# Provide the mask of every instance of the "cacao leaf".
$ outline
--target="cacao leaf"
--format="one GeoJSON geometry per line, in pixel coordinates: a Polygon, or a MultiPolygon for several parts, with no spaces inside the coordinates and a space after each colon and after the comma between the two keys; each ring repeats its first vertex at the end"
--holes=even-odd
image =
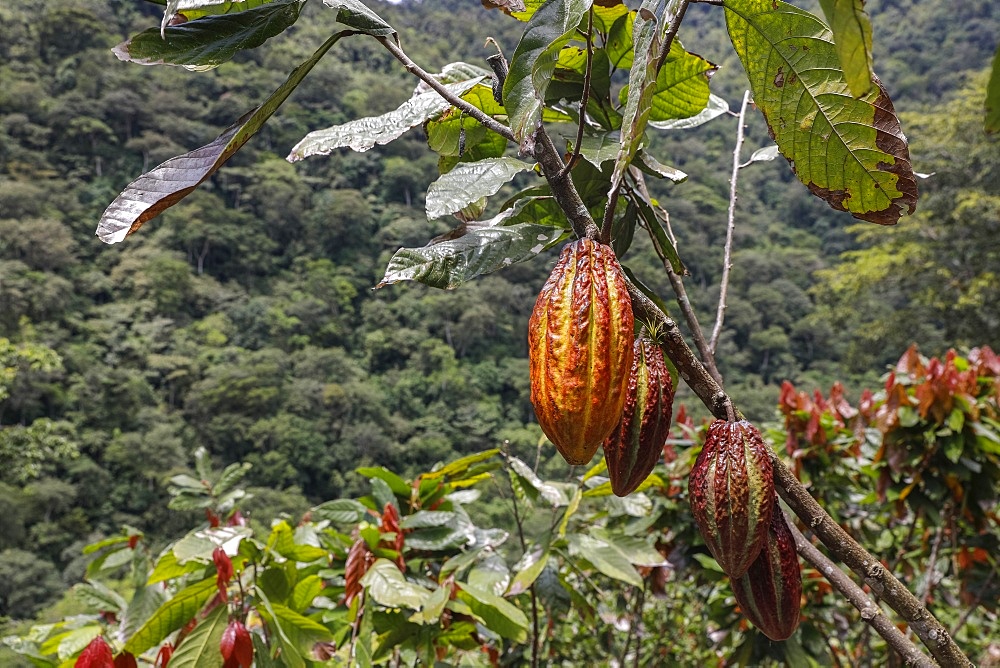
{"type": "Polygon", "coordinates": [[[510,69],[503,88],[503,100],[508,113],[510,126],[516,140],[521,146],[523,153],[531,155],[533,142],[531,138],[542,117],[542,110],[545,93],[553,74],[560,50],[575,34],[578,27],[590,8],[592,0],[547,0],[531,17],[510,61],[510,69]]]}
{"type": "MultiPolygon", "coordinates": [[[[450,103],[434,90],[416,95],[406,101],[396,109],[380,116],[356,119],[343,124],[309,133],[295,145],[286,159],[292,163],[314,155],[327,155],[337,148],[350,148],[355,151],[364,152],[375,146],[391,142],[412,128],[436,116],[450,107],[450,103]]],[[[446,85],[450,93],[461,96],[482,80],[482,76],[470,80],[446,85]]]]}
{"type": "Polygon", "coordinates": [[[832,31],[837,54],[848,86],[854,98],[862,97],[870,91],[874,75],[872,49],[872,30],[870,20],[864,9],[864,0],[820,0],[820,4],[832,31]]]}
{"type": "Polygon", "coordinates": [[[304,4],[304,0],[280,0],[231,14],[210,15],[160,29],[153,28],[140,33],[114,47],[112,51],[120,60],[143,65],[177,65],[196,70],[212,69],[230,60],[240,51],[258,47],[268,39],[279,34],[295,23],[304,4]]]}
{"type": "MultiPolygon", "coordinates": [[[[676,38],[671,45],[671,49],[656,78],[648,123],[662,123],[682,119],[690,119],[706,111],[711,99],[709,79],[717,69],[717,66],[698,55],[687,52],[676,38]]],[[[628,85],[619,93],[620,101],[626,101],[628,90],[628,85]]]]}
{"type": "Polygon", "coordinates": [[[420,248],[404,248],[397,251],[390,260],[383,278],[375,288],[379,288],[404,280],[414,280],[433,287],[452,289],[474,278],[532,258],[561,240],[567,232],[563,228],[527,223],[504,226],[505,221],[517,213],[520,207],[516,206],[487,221],[462,224],[460,230],[464,235],[420,248]]]}
{"type": "Polygon", "coordinates": [[[392,35],[397,31],[363,3],[358,0],[324,0],[324,5],[337,10],[337,21],[355,30],[374,36],[383,36],[392,35]]]}
{"type": "Polygon", "coordinates": [[[504,185],[520,173],[532,169],[532,164],[510,157],[499,157],[481,160],[474,162],[461,163],[432,183],[428,189],[426,197],[426,212],[428,219],[434,219],[460,211],[471,203],[494,194],[504,185]]]}
{"type": "Polygon", "coordinates": [[[637,587],[642,587],[642,579],[625,555],[608,543],[588,535],[572,534],[569,538],[569,550],[571,555],[585,560],[600,572],[607,576],[627,583],[637,587]]]}
{"type": "Polygon", "coordinates": [[[137,657],[161,642],[169,635],[192,619],[216,589],[214,578],[209,578],[200,582],[190,585],[176,594],[159,608],[126,643],[124,649],[137,657]]]}
{"type": "Polygon", "coordinates": [[[361,583],[373,599],[379,603],[388,607],[404,607],[418,611],[432,592],[424,587],[408,582],[395,564],[389,560],[380,558],[375,561],[362,578],[361,583]]]}
{"type": "Polygon", "coordinates": [[[516,642],[523,642],[527,639],[528,619],[520,609],[501,597],[468,583],[459,583],[460,588],[458,595],[461,600],[466,603],[474,614],[481,619],[486,627],[503,637],[516,642]]]}
{"type": "Polygon", "coordinates": [[[656,129],[667,130],[690,129],[704,124],[730,111],[728,102],[724,99],[714,94],[710,94],[708,102],[704,109],[696,115],[685,118],[662,121],[650,121],[648,125],[656,129]]]}
{"type": "Polygon", "coordinates": [[[212,175],[257,132],[330,48],[342,37],[344,33],[335,33],[310,58],[298,66],[289,76],[287,80],[258,107],[245,115],[213,141],[205,146],[167,161],[130,183],[105,211],[99,223],[96,234],[103,242],[111,244],[119,242],[137,230],[144,224],[181,200],[212,175]]]}
{"type": "Polygon", "coordinates": [[[221,605],[217,607],[188,634],[171,657],[169,663],[170,668],[221,668],[223,664],[223,658],[220,649],[221,638],[227,625],[227,606],[221,605]]]}
{"type": "Polygon", "coordinates": [[[542,572],[547,564],[550,556],[550,554],[547,550],[539,553],[529,553],[527,561],[516,574],[505,596],[514,596],[529,590],[532,585],[542,572]]]}
{"type": "Polygon", "coordinates": [[[856,218],[884,225],[895,224],[901,216],[914,212],[918,189],[911,167],[906,139],[887,93],[876,78],[873,90],[859,99],[853,99],[843,77],[830,30],[815,16],[778,0],[726,0],[724,5],[730,38],[748,76],[756,105],[761,109],[777,145],[805,186],[835,209],[849,212],[856,218]]]}
{"type": "Polygon", "coordinates": [[[337,524],[355,524],[368,517],[368,509],[361,503],[352,499],[337,499],[314,507],[311,511],[312,516],[318,520],[325,520],[337,524]]]}

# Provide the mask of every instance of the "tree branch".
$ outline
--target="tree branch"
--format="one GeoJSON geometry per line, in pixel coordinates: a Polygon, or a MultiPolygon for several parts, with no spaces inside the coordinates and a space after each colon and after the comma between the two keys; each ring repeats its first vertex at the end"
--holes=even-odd
{"type": "Polygon", "coordinates": [[[909,638],[898,629],[875,602],[846,574],[821,552],[802,534],[794,523],[785,519],[794,537],[798,553],[824,576],[836,590],[849,600],[859,612],[862,619],[879,633],[902,658],[907,666],[916,666],[922,668],[933,668],[936,664],[918,649],[909,638]]]}
{"type": "Polygon", "coordinates": [[[487,128],[511,141],[515,141],[514,136],[510,128],[489,116],[471,104],[452,93],[434,77],[414,63],[394,40],[386,36],[381,36],[374,38],[379,42],[412,74],[425,83],[456,107],[474,118],[487,128]]]}
{"type": "Polygon", "coordinates": [[[727,231],[724,252],[724,259],[722,275],[720,283],[720,292],[715,323],[709,342],[709,347],[713,356],[716,351],[719,338],[721,333],[727,302],[727,295],[730,273],[732,266],[732,251],[735,222],[735,209],[737,198],[737,184],[738,174],[741,167],[740,153],[744,140],[745,119],[746,111],[750,98],[750,91],[746,90],[744,94],[738,118],[737,136],[733,154],[733,164],[730,182],[730,192],[727,223],[727,231]]]}
{"type": "MultiPolygon", "coordinates": [[[[709,347],[685,288],[682,277],[675,272],[654,234],[649,229],[649,235],[655,250],[659,256],[672,288],[675,294],[676,300],[700,355],[705,368],[717,383],[722,384],[722,377],[717,368],[714,357],[714,351],[709,347]]],[[[667,211],[661,207],[654,207],[642,172],[634,168],[630,168],[630,174],[636,184],[636,189],[654,211],[658,210],[662,213],[670,241],[676,246],[676,241],[670,228],[669,215],[667,211]]]]}

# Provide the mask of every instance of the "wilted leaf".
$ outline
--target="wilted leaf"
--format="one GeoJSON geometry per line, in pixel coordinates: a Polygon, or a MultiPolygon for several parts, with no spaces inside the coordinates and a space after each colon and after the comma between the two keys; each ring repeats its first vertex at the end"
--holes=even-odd
{"type": "Polygon", "coordinates": [[[758,149],[751,154],[746,164],[761,161],[773,161],[779,154],[778,145],[771,145],[766,147],[758,149]]]}
{"type": "Polygon", "coordinates": [[[460,211],[471,203],[494,194],[506,183],[519,173],[531,169],[533,165],[512,157],[500,157],[481,160],[476,162],[460,163],[449,172],[440,176],[428,189],[426,197],[426,212],[428,219],[433,219],[460,211]]]}
{"type": "Polygon", "coordinates": [[[652,99],[656,89],[657,69],[657,56],[660,46],[661,29],[667,0],[645,0],[636,15],[633,28],[634,42],[634,56],[629,75],[629,83],[619,97],[624,103],[623,118],[620,137],[620,146],[610,183],[609,192],[616,191],[641,142],[651,111],[652,99]]]}
{"type": "Polygon", "coordinates": [[[364,4],[356,0],[324,0],[324,5],[337,10],[337,21],[353,29],[375,36],[381,36],[390,35],[396,32],[389,24],[364,4]]]}
{"type": "MultiPolygon", "coordinates": [[[[356,119],[340,125],[308,133],[292,150],[287,159],[293,162],[315,155],[327,155],[336,149],[348,147],[356,151],[364,152],[378,144],[385,144],[397,138],[410,129],[436,116],[451,106],[440,94],[432,90],[412,97],[394,110],[380,116],[356,119]]],[[[447,85],[448,90],[455,95],[462,95],[482,80],[482,76],[466,81],[447,85]]]]}
{"type": "Polygon", "coordinates": [[[291,93],[325,53],[342,37],[344,33],[337,33],[329,38],[310,58],[295,69],[284,83],[261,105],[241,118],[210,144],[183,155],[170,159],[129,184],[104,212],[97,228],[97,236],[106,243],[117,243],[140,228],[143,224],[177,203],[213,174],[255,134],[291,93]]]}
{"type": "Polygon", "coordinates": [[[562,228],[526,223],[504,226],[505,221],[513,216],[518,210],[516,206],[489,220],[461,225],[461,236],[420,248],[403,248],[397,251],[390,260],[384,277],[376,287],[381,287],[404,280],[414,280],[433,287],[452,289],[477,276],[495,271],[533,257],[558,241],[566,231],[562,228]]]}
{"type": "Polygon", "coordinates": [[[113,52],[120,60],[145,65],[179,65],[195,69],[211,69],[229,60],[239,51],[258,47],[268,39],[279,34],[295,23],[304,2],[300,0],[281,0],[232,14],[210,15],[180,24],[168,26],[162,30],[154,28],[144,31],[113,48],[113,52]]]}
{"type": "Polygon", "coordinates": [[[515,138],[525,152],[530,154],[530,140],[541,119],[545,91],[552,77],[561,47],[575,35],[576,30],[591,6],[591,0],[549,0],[532,15],[510,61],[510,69],[503,88],[503,99],[509,116],[510,126],[515,138]]]}
{"type": "Polygon", "coordinates": [[[820,0],[820,4],[832,30],[837,53],[849,88],[854,97],[861,97],[870,91],[874,74],[872,51],[872,30],[870,20],[864,9],[864,0],[820,0]]]}
{"type": "Polygon", "coordinates": [[[840,69],[830,30],[815,16],[778,0],[726,0],[725,9],[730,37],[750,80],[755,102],[762,111],[782,154],[789,160],[800,180],[835,209],[847,211],[859,219],[882,224],[895,224],[900,216],[914,211],[918,191],[909,160],[907,144],[889,97],[878,81],[872,91],[858,100],[851,97],[840,69]]]}

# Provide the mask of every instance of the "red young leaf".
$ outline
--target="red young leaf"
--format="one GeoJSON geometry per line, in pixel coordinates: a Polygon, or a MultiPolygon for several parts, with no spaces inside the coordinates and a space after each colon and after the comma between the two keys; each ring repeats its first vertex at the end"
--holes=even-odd
{"type": "Polygon", "coordinates": [[[81,653],[74,664],[74,668],[115,668],[111,647],[108,644],[103,637],[99,636],[93,639],[81,653]]]}
{"type": "Polygon", "coordinates": [[[349,607],[354,598],[362,592],[361,580],[375,558],[363,538],[359,537],[352,546],[348,554],[345,565],[345,588],[343,604],[349,607]]]}
{"type": "Polygon", "coordinates": [[[238,620],[232,620],[225,630],[220,642],[220,650],[225,660],[223,668],[250,668],[253,660],[253,646],[250,634],[244,624],[238,620]]]}
{"type": "Polygon", "coordinates": [[[172,656],[174,648],[172,644],[168,642],[161,647],[154,663],[154,668],[166,668],[172,656]]]}
{"type": "Polygon", "coordinates": [[[213,560],[217,569],[217,586],[223,602],[228,601],[227,588],[229,582],[233,576],[233,568],[231,560],[221,547],[217,547],[213,552],[213,560]]]}
{"type": "Polygon", "coordinates": [[[137,668],[137,662],[134,656],[128,652],[123,652],[116,656],[113,663],[114,668],[137,668]]]}

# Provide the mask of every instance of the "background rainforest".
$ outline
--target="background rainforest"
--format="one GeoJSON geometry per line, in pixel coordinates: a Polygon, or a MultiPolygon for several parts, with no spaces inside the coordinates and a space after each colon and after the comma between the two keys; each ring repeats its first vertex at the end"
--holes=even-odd
{"type": "MultiPolygon", "coordinates": [[[[509,440],[510,450],[533,462],[540,435],[529,401],[525,333],[531,305],[552,264],[552,254],[445,293],[411,283],[373,291],[393,250],[421,244],[452,226],[424,216],[423,193],[437,175],[437,162],[419,129],[386,147],[291,165],[282,157],[307,131],[392,109],[408,97],[415,82],[373,41],[348,41],[322,61],[261,133],[210,181],[126,243],[108,248],[92,235],[101,212],[131,178],[166,159],[206,143],[273,90],[329,34],[330,22],[312,2],[292,31],[207,73],[118,63],[109,47],[158,21],[162,7],[130,0],[0,3],[0,619],[25,620],[74,609],[63,593],[85,575],[82,547],[129,524],[160,544],[186,530],[197,517],[168,510],[167,479],[190,469],[194,450],[204,446],[217,466],[250,462],[244,511],[264,523],[283,513],[295,518],[321,500],[363,494],[368,484],[355,467],[385,465],[405,475],[509,440]]],[[[1000,346],[1000,149],[981,134],[985,70],[1000,39],[1000,3],[969,0],[868,0],[874,26],[876,67],[900,113],[922,189],[918,212],[890,230],[859,226],[815,199],[797,182],[784,160],[757,163],[741,172],[734,273],[719,361],[731,393],[753,420],[773,420],[782,380],[810,389],[843,382],[852,401],[915,341],[928,356],[979,345],[1000,346]]],[[[656,149],[690,177],[683,185],[658,185],[654,194],[669,203],[694,305],[705,319],[715,310],[728,199],[728,177],[736,120],[726,115],[694,130],[653,133],[656,149]]],[[[514,45],[520,25],[469,0],[378,5],[386,20],[405,29],[402,39],[413,59],[432,70],[454,60],[483,63],[480,34],[514,45]]],[[[720,67],[711,87],[735,109],[747,84],[717,11],[694,4],[679,37],[720,67]]],[[[663,272],[637,238],[633,269],[657,283],[663,272]]],[[[747,153],[769,143],[762,118],[750,115],[747,153]]]]}

